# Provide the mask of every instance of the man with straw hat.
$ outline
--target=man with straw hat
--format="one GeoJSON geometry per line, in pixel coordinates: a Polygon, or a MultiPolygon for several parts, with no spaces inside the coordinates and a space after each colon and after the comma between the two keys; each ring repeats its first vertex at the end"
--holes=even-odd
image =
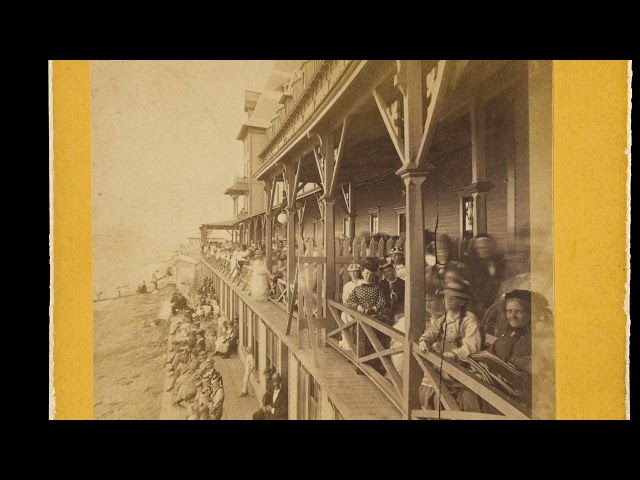
{"type": "MultiPolygon", "coordinates": [[[[471,312],[467,310],[467,305],[473,298],[470,292],[470,284],[463,280],[455,280],[446,284],[443,291],[445,312],[442,316],[434,320],[426,329],[419,341],[420,349],[424,352],[432,349],[442,354],[444,358],[457,362],[482,349],[482,335],[481,326],[476,316],[471,312]]],[[[435,390],[432,385],[425,385],[424,380],[421,389],[427,407],[437,408],[437,402],[435,402],[435,390]]],[[[461,391],[461,384],[444,373],[442,375],[443,382],[456,397],[461,391]]]]}

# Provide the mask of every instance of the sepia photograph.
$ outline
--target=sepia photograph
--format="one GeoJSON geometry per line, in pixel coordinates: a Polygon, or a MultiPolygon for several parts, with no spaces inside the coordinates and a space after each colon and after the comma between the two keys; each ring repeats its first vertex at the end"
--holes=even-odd
{"type": "Polygon", "coordinates": [[[556,314],[554,274],[554,167],[553,62],[549,60],[98,60],[90,62],[90,85],[93,359],[93,418],[99,420],[544,420],[556,418],[556,314]]]}

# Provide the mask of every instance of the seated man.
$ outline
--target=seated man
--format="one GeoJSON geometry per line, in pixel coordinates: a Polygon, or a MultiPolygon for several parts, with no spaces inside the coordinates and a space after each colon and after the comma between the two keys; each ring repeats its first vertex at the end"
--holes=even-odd
{"type": "Polygon", "coordinates": [[[288,400],[286,388],[282,388],[282,383],[280,374],[277,372],[272,375],[272,391],[271,395],[268,399],[267,405],[263,408],[265,420],[288,420],[288,400]]]}

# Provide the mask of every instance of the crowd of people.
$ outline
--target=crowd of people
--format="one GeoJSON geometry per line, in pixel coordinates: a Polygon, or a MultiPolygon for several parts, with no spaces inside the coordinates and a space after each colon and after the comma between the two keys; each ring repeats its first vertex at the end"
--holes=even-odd
{"type": "MultiPolygon", "coordinates": [[[[439,235],[426,249],[425,293],[426,315],[419,344],[422,352],[433,351],[452,361],[462,364],[481,380],[491,384],[518,401],[528,410],[531,404],[531,331],[535,324],[548,324],[550,320],[548,305],[543,297],[524,288],[513,288],[507,292],[505,286],[525,286],[529,280],[527,275],[519,274],[517,282],[505,275],[505,263],[493,239],[487,236],[479,236],[471,240],[467,253],[457,260],[452,259],[452,243],[446,235],[439,235]],[[490,314],[505,319],[501,322],[493,318],[485,325],[483,321],[486,312],[498,302],[502,306],[498,309],[493,308],[490,314]],[[532,320],[532,303],[536,306],[535,310],[544,313],[532,320]],[[497,338],[492,344],[486,342],[487,332],[497,338]]],[[[361,262],[350,264],[347,269],[351,279],[342,288],[342,301],[347,307],[372,317],[404,333],[404,303],[406,280],[403,248],[395,247],[385,259],[367,258],[361,262]]],[[[462,411],[495,413],[493,407],[459,382],[442,372],[443,384],[452,392],[462,411]]],[[[434,387],[426,375],[420,387],[421,404],[424,409],[437,408],[434,387]]],[[[346,350],[353,350],[356,344],[355,329],[343,330],[339,346],[346,350]]],[[[402,344],[379,332],[378,337],[385,350],[402,344]]],[[[387,373],[381,361],[376,358],[368,363],[382,375],[387,373]]],[[[390,358],[398,370],[402,371],[402,354],[394,354],[390,358]]],[[[374,347],[366,338],[364,355],[374,354],[374,347]]],[[[346,323],[352,319],[345,311],[340,318],[346,323]]]]}
{"type": "MultiPolygon", "coordinates": [[[[439,235],[428,239],[425,251],[425,300],[426,314],[418,347],[424,352],[432,351],[464,366],[481,381],[491,384],[518,401],[528,410],[531,406],[531,330],[543,324],[548,325],[552,320],[545,298],[529,290],[530,277],[526,266],[516,275],[509,275],[504,258],[493,239],[486,235],[480,235],[470,240],[464,253],[457,258],[455,246],[447,235],[439,235]],[[496,339],[493,343],[487,342],[488,332],[496,339]],[[543,313],[532,319],[532,310],[543,313]]],[[[383,258],[368,257],[346,267],[351,280],[342,286],[342,301],[347,307],[372,317],[404,333],[404,308],[405,292],[408,288],[403,247],[397,245],[383,258]]],[[[272,245],[272,270],[267,271],[264,259],[264,244],[210,244],[203,252],[211,257],[229,259],[231,271],[249,267],[251,271],[251,296],[259,300],[276,291],[276,281],[287,278],[287,247],[280,240],[272,245]]],[[[463,411],[495,413],[494,408],[458,381],[442,373],[442,382],[450,391],[463,411]]],[[[253,418],[262,419],[279,415],[280,376],[271,371],[265,380],[269,386],[278,385],[277,389],[268,390],[263,398],[262,407],[253,418]]],[[[437,409],[436,390],[429,377],[425,375],[419,393],[422,409],[437,409]]],[[[356,345],[356,330],[352,328],[343,330],[338,346],[353,351],[356,345]]],[[[379,332],[378,336],[383,349],[398,347],[401,343],[379,332]]],[[[368,363],[382,375],[388,375],[380,359],[373,359],[368,363]]],[[[397,370],[402,371],[403,354],[390,355],[397,370]]],[[[375,350],[370,341],[365,338],[363,355],[371,355],[375,350]]],[[[245,375],[244,393],[253,364],[249,362],[245,375]]],[[[340,318],[346,323],[352,319],[345,311],[340,318]]]]}
{"type": "Polygon", "coordinates": [[[224,385],[222,375],[215,367],[215,356],[219,355],[223,358],[228,358],[237,351],[239,332],[238,317],[236,316],[230,321],[221,309],[211,278],[205,278],[202,286],[198,291],[199,298],[195,305],[190,307],[186,297],[179,291],[174,292],[171,301],[172,315],[180,315],[179,320],[171,322],[169,331],[171,347],[166,363],[168,372],[173,378],[167,391],[173,391],[174,403],[187,407],[187,419],[218,420],[222,417],[224,398],[224,385]]]}
{"type": "Polygon", "coordinates": [[[245,244],[239,244],[232,242],[210,242],[200,246],[204,257],[213,261],[224,260],[228,262],[230,274],[234,277],[242,272],[249,286],[249,294],[256,300],[260,301],[269,298],[275,298],[276,286],[278,279],[286,279],[287,273],[287,247],[282,240],[272,243],[272,256],[273,260],[271,270],[267,269],[265,254],[265,246],[264,242],[245,244]]]}

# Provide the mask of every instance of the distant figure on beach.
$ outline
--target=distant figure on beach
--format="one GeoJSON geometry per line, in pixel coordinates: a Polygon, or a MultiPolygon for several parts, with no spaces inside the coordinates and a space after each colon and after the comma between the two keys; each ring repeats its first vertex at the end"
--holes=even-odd
{"type": "Polygon", "coordinates": [[[139,287],[139,293],[147,293],[147,287],[145,282],[144,280],[142,286],[139,287]]]}
{"type": "Polygon", "coordinates": [[[152,276],[152,282],[154,285],[154,290],[157,290],[158,288],[158,281],[157,277],[154,272],[154,274],[152,276]]]}

